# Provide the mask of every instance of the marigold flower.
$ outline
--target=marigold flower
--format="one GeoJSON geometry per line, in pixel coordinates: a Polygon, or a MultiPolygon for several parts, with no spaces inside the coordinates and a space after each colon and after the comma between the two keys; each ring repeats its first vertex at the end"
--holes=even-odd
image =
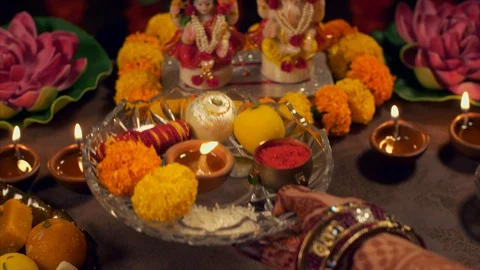
{"type": "Polygon", "coordinates": [[[371,37],[362,33],[354,33],[341,38],[339,42],[331,47],[328,51],[328,63],[334,77],[338,80],[343,79],[345,76],[349,65],[357,56],[366,55],[371,55],[379,59],[383,63],[385,62],[383,54],[383,50],[379,44],[371,37]]]}
{"type": "Polygon", "coordinates": [[[197,193],[198,182],[194,173],[186,166],[177,163],[173,163],[155,169],[146,175],[142,179],[135,188],[132,199],[132,203],[135,211],[141,218],[148,220],[166,222],[176,218],[180,218],[189,213],[196,199],[197,193]]]}
{"type": "Polygon", "coordinates": [[[123,45],[118,54],[117,59],[117,64],[120,70],[125,64],[129,63],[143,59],[149,62],[153,65],[158,69],[161,69],[164,59],[162,50],[155,45],[149,43],[135,42],[128,42],[123,45]]]}
{"type": "Polygon", "coordinates": [[[327,49],[336,44],[339,40],[345,36],[359,32],[356,27],[352,27],[348,22],[342,19],[336,19],[328,22],[323,25],[322,30],[324,37],[325,35],[326,41],[322,49],[327,49]]]}
{"type": "Polygon", "coordinates": [[[136,59],[130,62],[126,62],[119,70],[118,75],[121,76],[125,74],[134,70],[146,70],[151,72],[156,78],[160,78],[161,76],[161,69],[156,65],[155,65],[147,60],[142,58],[138,59],[136,59]]]}
{"type": "Polygon", "coordinates": [[[126,37],[124,44],[134,43],[149,44],[160,50],[161,50],[163,46],[158,38],[154,36],[148,35],[144,33],[136,32],[126,37]]]}
{"type": "Polygon", "coordinates": [[[374,96],[376,106],[380,106],[386,101],[390,99],[392,95],[395,78],[390,72],[389,68],[375,57],[368,55],[360,56],[354,59],[350,67],[352,69],[347,74],[347,78],[357,79],[367,86],[374,96]]]}
{"type": "Polygon", "coordinates": [[[105,148],[106,157],[97,166],[100,180],[111,193],[121,196],[132,195],[136,184],[151,170],[161,165],[161,160],[153,147],[148,148],[143,143],[129,140],[130,141],[119,141],[111,140],[106,143],[105,148]]]}
{"type": "Polygon", "coordinates": [[[290,102],[295,110],[306,119],[308,124],[313,124],[313,116],[311,110],[311,104],[306,95],[302,93],[298,92],[288,92],[280,99],[278,103],[280,104],[279,109],[283,116],[284,116],[291,120],[293,116],[288,109],[285,104],[286,102],[290,102]]]}
{"type": "Polygon", "coordinates": [[[346,78],[342,80],[337,82],[335,86],[339,87],[347,94],[349,106],[352,113],[352,121],[356,123],[364,124],[368,124],[372,119],[374,115],[375,111],[375,102],[374,97],[368,88],[363,83],[356,79],[346,78]]]}
{"type": "Polygon", "coordinates": [[[161,93],[161,85],[158,80],[151,72],[143,70],[134,70],[119,77],[116,82],[115,89],[116,87],[115,101],[118,105],[123,99],[131,100],[131,96],[140,95],[148,91],[152,91],[157,93],[161,93]],[[146,91],[139,94],[134,94],[139,91],[146,91]]]}
{"type": "Polygon", "coordinates": [[[319,89],[315,94],[314,104],[319,113],[323,113],[322,120],[323,127],[324,127],[329,135],[338,136],[345,136],[350,132],[351,118],[351,112],[348,103],[348,97],[342,89],[333,85],[328,85],[319,89]]]}
{"type": "Polygon", "coordinates": [[[161,45],[163,46],[169,42],[175,35],[178,29],[173,23],[170,13],[161,13],[151,17],[145,30],[145,34],[154,36],[158,39],[161,45]]]}

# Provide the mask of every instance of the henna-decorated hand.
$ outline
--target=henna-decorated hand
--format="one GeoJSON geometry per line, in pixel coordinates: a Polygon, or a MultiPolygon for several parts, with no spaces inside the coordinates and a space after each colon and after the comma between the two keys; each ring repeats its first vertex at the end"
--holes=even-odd
{"type": "Polygon", "coordinates": [[[325,193],[315,192],[300,186],[287,186],[278,191],[278,198],[273,211],[274,216],[279,216],[287,212],[295,212],[299,218],[298,223],[284,232],[280,234],[260,240],[260,241],[243,245],[237,246],[238,250],[244,254],[269,266],[279,269],[291,270],[296,269],[297,256],[303,240],[308,232],[314,227],[319,220],[321,216],[330,206],[335,205],[344,204],[348,202],[359,202],[359,200],[354,198],[340,198],[325,193]]]}

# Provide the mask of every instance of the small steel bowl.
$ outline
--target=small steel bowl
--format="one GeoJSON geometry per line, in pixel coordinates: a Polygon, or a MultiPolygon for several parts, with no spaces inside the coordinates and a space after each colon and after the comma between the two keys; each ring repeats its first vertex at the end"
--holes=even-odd
{"type": "Polygon", "coordinates": [[[308,180],[312,174],[313,164],[311,150],[303,143],[297,140],[291,139],[276,139],[267,141],[257,147],[254,153],[254,172],[259,178],[260,183],[266,188],[275,191],[277,191],[284,186],[294,184],[308,186],[308,180]],[[278,145],[283,145],[285,144],[292,144],[302,146],[310,152],[310,158],[305,162],[293,168],[285,169],[280,169],[274,168],[261,164],[257,159],[259,151],[267,147],[278,145]]]}

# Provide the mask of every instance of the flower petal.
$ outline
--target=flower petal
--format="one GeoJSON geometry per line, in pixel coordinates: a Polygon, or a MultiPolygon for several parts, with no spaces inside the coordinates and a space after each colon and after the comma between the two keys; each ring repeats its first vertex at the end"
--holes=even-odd
{"type": "Polygon", "coordinates": [[[456,34],[447,33],[443,35],[442,34],[442,39],[445,50],[446,56],[448,58],[456,58],[460,57],[460,47],[455,35],[456,34]]]}
{"type": "Polygon", "coordinates": [[[54,101],[58,94],[57,88],[53,87],[44,87],[40,90],[40,94],[37,97],[34,103],[31,107],[27,107],[28,111],[33,112],[41,111],[47,109],[54,101]]]}
{"type": "Polygon", "coordinates": [[[77,59],[72,63],[70,73],[66,79],[63,83],[57,86],[59,92],[60,91],[65,90],[75,83],[81,75],[85,69],[87,65],[87,59],[85,58],[80,58],[82,59],[77,59]]]}
{"type": "Polygon", "coordinates": [[[442,58],[446,58],[446,51],[441,37],[440,36],[437,36],[433,37],[430,43],[429,50],[436,53],[442,58]]]}
{"type": "Polygon", "coordinates": [[[9,100],[8,102],[17,107],[22,108],[28,108],[32,107],[35,102],[40,94],[40,91],[36,90],[38,91],[31,91],[27,92],[20,96],[9,100]]]}
{"type": "Polygon", "coordinates": [[[454,71],[448,71],[436,70],[434,71],[436,76],[440,82],[447,86],[453,86],[458,84],[462,82],[466,79],[466,76],[459,73],[460,72],[454,71]]]}
{"type": "Polygon", "coordinates": [[[468,79],[473,80],[479,80],[480,82],[480,69],[477,69],[477,70],[469,72],[467,75],[468,79]]]}
{"type": "Polygon", "coordinates": [[[465,56],[474,53],[479,53],[480,51],[480,38],[477,36],[473,35],[469,35],[461,41],[460,46],[462,50],[462,54],[465,56]]]}
{"type": "Polygon", "coordinates": [[[420,67],[427,67],[429,65],[427,60],[428,58],[427,54],[424,50],[420,49],[421,50],[418,50],[415,60],[415,66],[420,67]]]}
{"type": "Polygon", "coordinates": [[[440,18],[444,18],[451,15],[455,7],[453,4],[446,2],[439,6],[437,10],[440,18]]]}
{"type": "Polygon", "coordinates": [[[419,42],[422,46],[428,46],[430,45],[430,41],[433,37],[437,36],[440,32],[441,22],[442,22],[440,18],[435,15],[424,15],[419,17],[419,20],[415,30],[416,30],[416,34],[419,42]]]}
{"type": "Polygon", "coordinates": [[[462,65],[462,61],[459,59],[449,59],[445,61],[445,64],[448,70],[454,70],[458,68],[462,65]]]}
{"type": "Polygon", "coordinates": [[[57,51],[62,52],[62,54],[65,54],[68,60],[72,59],[77,49],[79,41],[77,35],[73,33],[62,31],[53,31],[51,33],[53,41],[53,45],[56,47],[57,51]]]}
{"type": "Polygon", "coordinates": [[[440,55],[435,52],[429,51],[428,50],[427,54],[429,66],[430,67],[434,69],[439,69],[443,70],[446,69],[446,66],[443,60],[440,56],[440,55]]]}
{"type": "Polygon", "coordinates": [[[35,39],[36,37],[31,35],[22,23],[14,20],[10,24],[8,29],[12,34],[15,37],[22,41],[22,42],[25,46],[26,50],[26,53],[28,53],[31,55],[35,55],[37,51],[37,44],[35,39]]]}
{"type": "Polygon", "coordinates": [[[8,81],[10,78],[10,73],[7,71],[0,71],[0,83],[2,83],[8,81]]]}
{"type": "Polygon", "coordinates": [[[409,7],[405,3],[401,2],[402,3],[399,3],[396,9],[395,18],[395,23],[399,34],[405,42],[411,43],[415,42],[417,39],[412,25],[413,19],[413,13],[409,7]]]}
{"type": "Polygon", "coordinates": [[[418,45],[413,45],[407,44],[401,49],[400,53],[400,57],[402,61],[407,67],[412,68],[415,66],[415,63],[417,55],[420,53],[418,45]]]}
{"type": "Polygon", "coordinates": [[[11,97],[15,92],[15,91],[18,87],[18,82],[3,82],[5,83],[0,83],[0,100],[5,100],[11,97]]]}
{"type": "Polygon", "coordinates": [[[480,100],[480,85],[479,83],[471,82],[465,82],[451,87],[450,86],[450,90],[454,93],[461,95],[465,92],[468,92],[471,99],[478,100],[480,100]]]}
{"type": "Polygon", "coordinates": [[[26,67],[22,65],[15,65],[11,67],[10,72],[10,81],[14,82],[18,82],[25,78],[26,72],[26,67]]]}
{"type": "Polygon", "coordinates": [[[32,79],[36,79],[45,84],[45,85],[49,85],[49,83],[48,78],[52,78],[56,72],[59,72],[61,68],[60,66],[61,56],[60,54],[55,54],[46,67],[42,69],[38,69],[38,67],[37,66],[33,72],[32,79]]]}
{"type": "Polygon", "coordinates": [[[418,0],[414,11],[413,18],[413,28],[415,32],[415,34],[419,42],[422,46],[429,46],[428,42],[426,43],[425,44],[426,39],[420,35],[426,31],[424,18],[428,15],[438,16],[437,11],[434,4],[429,0],[418,0]]]}
{"type": "MultiPolygon", "coordinates": [[[[18,23],[22,25],[23,27],[31,36],[36,37],[37,35],[37,29],[35,23],[33,19],[28,12],[20,12],[12,19],[11,23],[18,23]]],[[[9,30],[10,32],[10,27],[9,30]]]]}

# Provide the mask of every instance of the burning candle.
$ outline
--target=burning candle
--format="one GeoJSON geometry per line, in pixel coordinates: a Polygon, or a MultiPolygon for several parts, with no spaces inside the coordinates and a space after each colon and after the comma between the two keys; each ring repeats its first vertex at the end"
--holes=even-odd
{"type": "Polygon", "coordinates": [[[18,126],[15,126],[12,135],[12,140],[14,147],[15,152],[15,156],[17,159],[21,159],[21,154],[18,147],[17,143],[20,139],[21,135],[20,130],[18,126]]]}
{"type": "Polygon", "coordinates": [[[74,129],[74,137],[79,150],[81,149],[81,145],[83,137],[83,136],[81,127],[77,122],[74,129]]]}
{"type": "Polygon", "coordinates": [[[461,110],[463,114],[463,122],[462,129],[467,129],[468,125],[469,119],[468,113],[470,108],[470,103],[469,96],[468,92],[464,92],[462,96],[461,103],[461,110]]]}
{"type": "Polygon", "coordinates": [[[391,109],[391,117],[394,122],[394,131],[393,135],[395,140],[397,140],[399,136],[399,122],[398,124],[399,116],[399,111],[397,106],[395,105],[393,105],[391,109]]]}

